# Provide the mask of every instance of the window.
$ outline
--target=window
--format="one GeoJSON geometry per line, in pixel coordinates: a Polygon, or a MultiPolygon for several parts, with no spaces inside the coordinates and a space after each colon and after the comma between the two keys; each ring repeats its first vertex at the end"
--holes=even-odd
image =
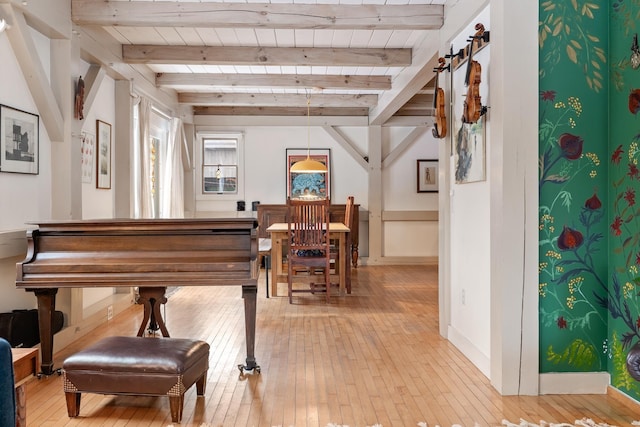
{"type": "MultiPolygon", "coordinates": [[[[166,168],[168,167],[167,150],[169,134],[170,117],[153,107],[150,110],[147,124],[148,128],[147,139],[143,150],[140,141],[140,132],[134,132],[133,162],[134,174],[134,199],[133,213],[134,217],[157,218],[168,217],[167,212],[163,212],[163,206],[167,205],[165,198],[169,196],[165,188],[169,188],[170,183],[166,182],[168,174],[166,168]],[[143,186],[147,191],[142,191],[143,186]],[[148,194],[147,198],[142,194],[148,194]],[[145,163],[144,168],[141,166],[145,163]]],[[[140,105],[136,104],[133,111],[133,119],[134,129],[140,129],[140,105]]]]}
{"type": "Polygon", "coordinates": [[[238,176],[239,150],[239,137],[232,135],[202,135],[202,194],[238,194],[239,188],[238,176]]]}

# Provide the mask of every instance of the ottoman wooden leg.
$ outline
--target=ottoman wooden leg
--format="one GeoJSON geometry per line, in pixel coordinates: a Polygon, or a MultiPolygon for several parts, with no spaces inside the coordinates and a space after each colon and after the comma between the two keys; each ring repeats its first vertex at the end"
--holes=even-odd
{"type": "Polygon", "coordinates": [[[183,394],[179,396],[169,396],[170,410],[173,423],[179,423],[182,417],[184,398],[183,394]]]}
{"type": "Polygon", "coordinates": [[[205,371],[201,378],[198,379],[196,383],[196,388],[198,397],[199,396],[204,396],[205,392],[206,384],[207,371],[205,371]]]}
{"type": "Polygon", "coordinates": [[[66,392],[65,395],[68,414],[69,417],[78,417],[79,413],[81,398],[81,393],[70,392],[66,392]]]}

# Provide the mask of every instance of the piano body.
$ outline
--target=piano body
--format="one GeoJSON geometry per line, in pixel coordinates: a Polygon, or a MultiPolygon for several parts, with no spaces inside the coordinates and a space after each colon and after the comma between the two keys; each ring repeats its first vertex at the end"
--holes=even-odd
{"type": "Polygon", "coordinates": [[[34,223],[38,228],[27,232],[27,254],[25,260],[17,264],[16,287],[35,293],[38,305],[42,373],[46,375],[53,373],[53,335],[52,324],[58,288],[103,287],[139,287],[140,298],[144,304],[144,321],[137,335],[141,336],[150,317],[155,315],[164,336],[169,336],[161,317],[158,303],[154,305],[154,301],[165,302],[164,293],[167,286],[206,286],[235,285],[242,286],[242,296],[244,300],[247,361],[240,369],[259,369],[254,358],[258,261],[257,221],[252,218],[197,218],[192,219],[126,219],[50,221],[34,223]]]}

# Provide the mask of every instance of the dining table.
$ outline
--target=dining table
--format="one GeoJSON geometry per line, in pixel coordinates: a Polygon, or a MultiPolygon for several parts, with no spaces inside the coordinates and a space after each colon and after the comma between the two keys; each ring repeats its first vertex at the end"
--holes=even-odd
{"type": "MultiPolygon", "coordinates": [[[[271,246],[271,288],[272,296],[278,296],[278,283],[288,283],[288,273],[284,256],[288,247],[288,223],[274,223],[265,230],[271,235],[272,248],[271,246]]],[[[339,292],[341,296],[345,295],[347,287],[347,282],[350,278],[350,258],[347,246],[347,236],[350,231],[349,227],[340,222],[331,222],[329,225],[329,239],[337,243],[338,255],[338,265],[336,269],[338,278],[339,288],[339,292]]]]}

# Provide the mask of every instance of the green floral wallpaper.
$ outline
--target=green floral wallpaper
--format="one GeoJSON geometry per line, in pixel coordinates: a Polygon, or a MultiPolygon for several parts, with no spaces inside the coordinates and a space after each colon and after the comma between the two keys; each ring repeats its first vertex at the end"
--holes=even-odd
{"type": "Polygon", "coordinates": [[[640,382],[632,377],[627,368],[627,356],[631,350],[640,352],[640,207],[636,202],[640,189],[640,116],[640,52],[637,35],[640,23],[640,0],[613,0],[606,2],[572,0],[540,1],[539,49],[540,60],[539,143],[539,228],[540,362],[541,372],[574,372],[609,371],[612,385],[635,399],[640,399],[640,382]]]}
{"type": "Polygon", "coordinates": [[[637,35],[640,16],[640,0],[615,0],[611,2],[609,55],[610,61],[609,118],[609,219],[609,315],[608,336],[609,342],[608,355],[610,362],[611,383],[615,387],[635,398],[640,400],[640,382],[632,378],[626,368],[626,359],[630,349],[640,341],[640,273],[640,207],[636,203],[636,196],[640,190],[640,170],[638,166],[640,155],[640,119],[637,115],[640,109],[640,53],[637,46],[637,35]]]}
{"type": "Polygon", "coordinates": [[[609,12],[602,2],[573,0],[540,1],[539,50],[539,224],[540,372],[586,372],[607,370],[610,344],[607,339],[609,290],[607,248],[609,232],[607,210],[608,190],[608,63],[607,58],[609,12]]]}

